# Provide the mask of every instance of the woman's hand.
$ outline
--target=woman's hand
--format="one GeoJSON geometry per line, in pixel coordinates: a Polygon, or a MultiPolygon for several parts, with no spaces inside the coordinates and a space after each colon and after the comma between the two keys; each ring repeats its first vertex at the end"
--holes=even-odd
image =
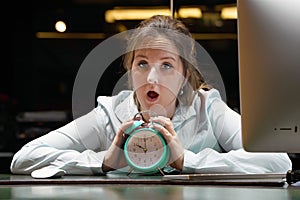
{"type": "Polygon", "coordinates": [[[112,170],[119,169],[123,167],[127,166],[124,155],[123,146],[127,138],[127,135],[125,135],[125,130],[132,125],[133,125],[134,120],[132,119],[130,119],[122,124],[117,133],[113,141],[106,154],[103,162],[102,167],[103,172],[107,172],[112,170]]]}
{"type": "Polygon", "coordinates": [[[161,116],[157,116],[159,117],[155,117],[151,118],[151,122],[154,122],[152,127],[162,133],[170,149],[171,154],[170,159],[170,166],[179,170],[182,171],[183,167],[184,155],[184,150],[176,132],[175,133],[174,127],[172,121],[168,118],[161,116]]]}

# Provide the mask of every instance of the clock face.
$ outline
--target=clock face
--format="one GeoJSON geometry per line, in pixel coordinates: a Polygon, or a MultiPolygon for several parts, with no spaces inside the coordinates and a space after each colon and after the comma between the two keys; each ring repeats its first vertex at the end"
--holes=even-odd
{"type": "Polygon", "coordinates": [[[143,128],[145,129],[140,129],[131,134],[125,144],[125,156],[127,160],[132,167],[141,171],[155,171],[158,167],[162,168],[168,161],[168,150],[163,137],[154,130],[147,128],[143,128]]]}

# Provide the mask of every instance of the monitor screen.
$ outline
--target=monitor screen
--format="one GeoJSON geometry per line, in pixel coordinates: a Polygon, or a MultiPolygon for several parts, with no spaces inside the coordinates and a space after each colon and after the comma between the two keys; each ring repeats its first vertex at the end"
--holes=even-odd
{"type": "Polygon", "coordinates": [[[300,0],[237,0],[238,14],[238,41],[239,63],[240,108],[242,121],[242,139],[245,150],[252,152],[275,152],[300,153],[300,0]]]}

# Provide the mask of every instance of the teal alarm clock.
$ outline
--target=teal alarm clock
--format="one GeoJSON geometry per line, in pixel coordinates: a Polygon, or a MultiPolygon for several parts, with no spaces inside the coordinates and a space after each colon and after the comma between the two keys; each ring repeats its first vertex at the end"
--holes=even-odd
{"type": "Polygon", "coordinates": [[[124,132],[129,135],[124,145],[124,153],[127,164],[131,167],[127,174],[129,174],[134,170],[141,173],[149,174],[153,174],[159,172],[164,175],[162,169],[167,165],[169,160],[170,154],[169,148],[164,138],[160,132],[154,129],[148,124],[141,121],[134,121],[133,125],[124,132]]]}

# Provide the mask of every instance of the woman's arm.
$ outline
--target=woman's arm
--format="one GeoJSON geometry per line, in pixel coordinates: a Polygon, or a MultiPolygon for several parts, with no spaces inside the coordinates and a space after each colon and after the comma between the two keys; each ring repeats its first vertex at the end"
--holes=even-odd
{"type": "Polygon", "coordinates": [[[198,153],[194,153],[185,149],[184,158],[184,167],[183,172],[186,173],[285,173],[292,168],[291,162],[287,154],[283,153],[253,153],[247,152],[242,149],[237,150],[233,150],[226,153],[220,153],[210,148],[207,148],[198,153]]]}
{"type": "Polygon", "coordinates": [[[214,134],[214,137],[222,149],[222,152],[213,148],[206,148],[197,153],[187,150],[184,153],[184,167],[183,171],[186,172],[200,173],[207,172],[211,173],[224,172],[256,173],[285,173],[293,167],[291,161],[286,153],[251,153],[244,150],[243,151],[241,129],[241,116],[236,112],[228,107],[220,98],[217,93],[213,92],[210,96],[205,98],[207,101],[205,110],[200,112],[206,112],[207,117],[213,132],[208,134],[214,134]]]}
{"type": "Polygon", "coordinates": [[[103,117],[105,112],[98,107],[89,113],[77,119],[62,127],[36,139],[26,144],[15,154],[11,163],[11,172],[17,174],[29,174],[38,169],[45,168],[55,168],[63,171],[67,174],[92,174],[103,173],[101,168],[105,153],[105,150],[110,146],[111,142],[108,138],[105,131],[105,127],[108,126],[109,121],[108,117],[103,117]]]}

